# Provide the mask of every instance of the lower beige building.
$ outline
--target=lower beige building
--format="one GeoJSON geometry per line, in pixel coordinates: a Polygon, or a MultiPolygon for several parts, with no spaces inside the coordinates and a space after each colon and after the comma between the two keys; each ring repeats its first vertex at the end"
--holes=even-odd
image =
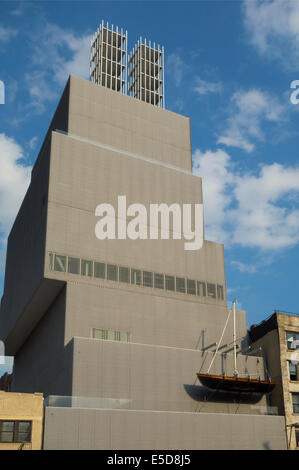
{"type": "Polygon", "coordinates": [[[261,348],[264,352],[268,370],[271,375],[272,379],[276,382],[276,386],[269,398],[271,405],[277,407],[280,415],[285,415],[286,423],[287,442],[289,449],[299,449],[299,317],[298,315],[275,312],[270,318],[258,325],[253,325],[250,330],[250,334],[253,349],[261,348]]]}
{"type": "Polygon", "coordinates": [[[42,447],[43,425],[44,404],[43,395],[39,393],[30,394],[28,393],[16,393],[0,391],[0,450],[40,450],[42,447]]]}

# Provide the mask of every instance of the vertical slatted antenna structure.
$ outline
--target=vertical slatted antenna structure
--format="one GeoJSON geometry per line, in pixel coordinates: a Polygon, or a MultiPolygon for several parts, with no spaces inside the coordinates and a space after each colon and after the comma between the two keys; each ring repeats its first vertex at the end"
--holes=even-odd
{"type": "Polygon", "coordinates": [[[100,26],[94,35],[91,41],[90,72],[90,80],[93,82],[120,92],[126,94],[127,94],[127,31],[123,32],[123,29],[119,30],[118,26],[114,29],[112,24],[110,28],[108,23],[108,21],[106,27],[103,20],[100,26]]]}
{"type": "Polygon", "coordinates": [[[146,39],[143,41],[141,37],[137,44],[133,49],[129,57],[128,86],[128,93],[129,95],[158,107],[165,108],[164,79],[164,47],[157,46],[149,41],[148,44],[146,39]]]}

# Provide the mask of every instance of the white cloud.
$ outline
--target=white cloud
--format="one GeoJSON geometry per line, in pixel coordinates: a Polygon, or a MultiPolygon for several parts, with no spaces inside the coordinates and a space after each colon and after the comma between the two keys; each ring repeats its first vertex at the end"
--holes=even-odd
{"type": "Polygon", "coordinates": [[[43,63],[48,62],[49,57],[45,57],[43,46],[44,45],[51,49],[50,59],[51,59],[49,66],[54,73],[55,80],[60,84],[64,84],[70,74],[74,74],[83,78],[88,78],[89,74],[90,43],[91,35],[89,34],[78,36],[71,31],[65,30],[54,24],[47,24],[44,31],[44,35],[41,41],[40,48],[38,52],[39,58],[43,63]]]}
{"type": "Polygon", "coordinates": [[[18,34],[18,31],[15,29],[9,27],[5,27],[1,25],[0,26],[0,42],[6,43],[8,42],[18,34]]]}
{"type": "Polygon", "coordinates": [[[258,140],[261,141],[265,138],[262,128],[264,122],[270,122],[277,123],[285,121],[285,109],[276,98],[265,92],[254,88],[247,91],[239,91],[234,94],[231,99],[231,108],[229,112],[230,116],[227,120],[222,134],[218,138],[217,143],[228,146],[240,148],[248,152],[252,152],[255,147],[254,141],[258,140]]]}
{"type": "Polygon", "coordinates": [[[248,265],[242,262],[233,260],[232,262],[231,260],[231,264],[237,268],[240,272],[244,273],[248,273],[252,274],[256,273],[257,269],[257,266],[252,264],[250,265],[249,263],[248,265]]]}
{"type": "Polygon", "coordinates": [[[198,76],[196,79],[196,85],[193,89],[200,95],[204,95],[210,93],[220,93],[222,90],[222,84],[219,82],[214,82],[206,81],[202,79],[198,76]]]}
{"type": "Polygon", "coordinates": [[[193,156],[193,172],[198,175],[203,177],[203,185],[204,207],[206,235],[213,240],[224,242],[228,241],[227,234],[224,229],[226,222],[226,209],[232,204],[232,195],[230,192],[234,179],[234,175],[230,170],[231,163],[229,154],[222,150],[217,150],[216,152],[208,151],[202,154],[200,150],[196,150],[193,156]]]}
{"type": "Polygon", "coordinates": [[[64,85],[69,75],[72,74],[84,78],[88,78],[89,74],[90,38],[91,34],[76,35],[73,31],[63,29],[54,24],[46,23],[41,31],[32,35],[32,69],[27,73],[25,77],[28,90],[32,99],[32,106],[39,112],[43,112],[45,102],[58,99],[58,88],[64,85]]]}
{"type": "Polygon", "coordinates": [[[171,78],[175,81],[176,86],[179,87],[181,83],[183,76],[183,71],[185,70],[185,66],[183,61],[179,55],[175,53],[172,53],[168,55],[167,60],[167,66],[166,68],[167,72],[171,78]]]}
{"type": "Polygon", "coordinates": [[[274,0],[263,2],[256,0],[246,0],[243,5],[245,25],[249,34],[250,41],[258,50],[262,54],[270,59],[275,58],[279,59],[284,63],[286,67],[298,69],[299,47],[299,2],[295,0],[274,0]]]}
{"type": "Polygon", "coordinates": [[[30,149],[33,150],[36,148],[36,145],[38,141],[38,137],[36,136],[34,136],[28,143],[30,149]]]}
{"type": "Polygon", "coordinates": [[[0,175],[0,245],[1,260],[3,264],[6,238],[13,222],[26,191],[30,180],[31,167],[27,166],[22,162],[23,156],[22,148],[17,144],[13,138],[10,138],[3,133],[0,133],[0,166],[1,170],[0,175]]]}
{"type": "Polygon", "coordinates": [[[229,155],[222,150],[202,152],[197,149],[193,156],[193,172],[203,177],[203,190],[205,213],[206,238],[225,243],[228,246],[236,245],[257,248],[263,250],[275,250],[293,246],[299,243],[299,211],[297,202],[299,195],[299,167],[287,167],[276,163],[262,166],[257,174],[246,173],[241,174],[232,162],[229,155]]]}

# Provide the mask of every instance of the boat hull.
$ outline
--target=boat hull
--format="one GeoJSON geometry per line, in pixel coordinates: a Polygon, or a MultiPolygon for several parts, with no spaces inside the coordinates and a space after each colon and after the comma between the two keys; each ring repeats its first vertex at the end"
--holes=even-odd
{"type": "Polygon", "coordinates": [[[206,387],[215,390],[223,390],[231,392],[244,393],[260,393],[264,394],[269,393],[274,389],[276,383],[265,380],[262,380],[239,377],[217,376],[218,375],[204,374],[198,373],[197,376],[201,383],[206,387]]]}

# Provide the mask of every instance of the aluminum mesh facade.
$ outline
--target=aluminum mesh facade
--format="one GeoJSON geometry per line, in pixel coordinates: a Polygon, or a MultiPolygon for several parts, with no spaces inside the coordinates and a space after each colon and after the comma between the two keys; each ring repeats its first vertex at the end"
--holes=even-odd
{"type": "Polygon", "coordinates": [[[141,38],[139,40],[129,55],[127,52],[127,32],[122,29],[110,27],[102,21],[101,25],[93,37],[91,41],[90,74],[90,80],[95,83],[133,97],[161,108],[165,108],[164,77],[164,47],[156,46],[156,44],[141,38]]]}
{"type": "Polygon", "coordinates": [[[164,48],[148,42],[140,38],[137,44],[134,48],[129,57],[128,86],[128,91],[129,95],[141,100],[159,107],[165,108],[164,87],[164,48]]]}
{"type": "Polygon", "coordinates": [[[119,30],[117,26],[114,31],[113,24],[110,28],[108,22],[105,27],[103,20],[98,30],[93,37],[91,41],[90,74],[90,80],[93,82],[120,92],[126,94],[127,86],[127,31],[119,30]]]}

